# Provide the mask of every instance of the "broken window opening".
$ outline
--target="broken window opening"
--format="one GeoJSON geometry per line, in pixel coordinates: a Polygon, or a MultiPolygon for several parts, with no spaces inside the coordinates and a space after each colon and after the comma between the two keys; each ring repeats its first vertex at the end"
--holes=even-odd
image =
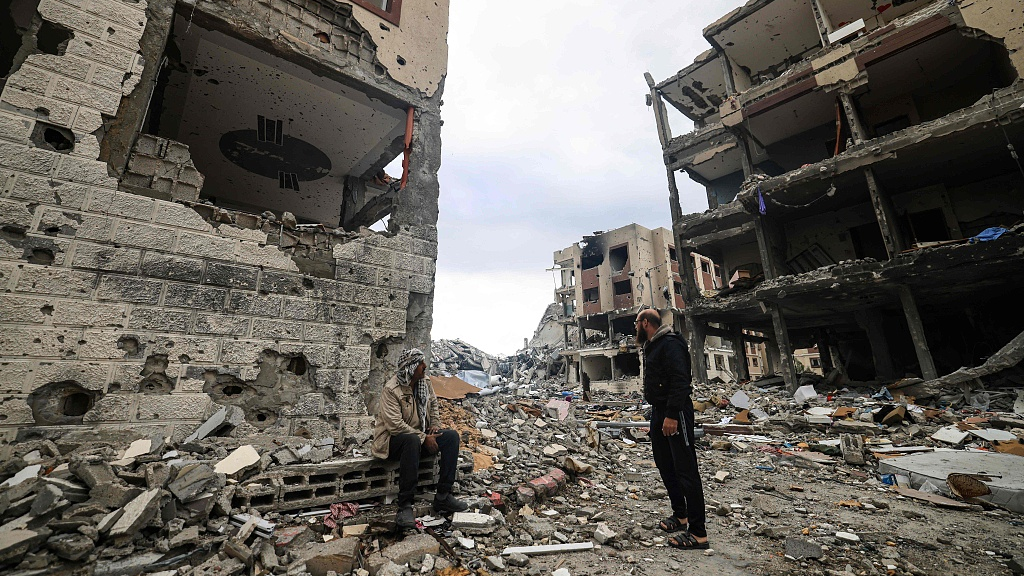
{"type": "Polygon", "coordinates": [[[38,7],[38,0],[14,0],[7,3],[7,8],[4,12],[0,12],[0,90],[4,86],[6,79],[18,69],[25,56],[25,34],[29,31],[38,7]]]}
{"type": "Polygon", "coordinates": [[[400,24],[402,0],[352,0],[356,5],[360,6],[392,23],[396,25],[400,24]]]}
{"type": "Polygon", "coordinates": [[[600,299],[599,294],[599,288],[593,288],[589,289],[585,289],[583,293],[584,303],[592,303],[599,302],[600,299]]]}
{"type": "Polygon", "coordinates": [[[627,279],[623,281],[613,283],[614,294],[617,296],[622,295],[628,295],[632,294],[632,286],[631,281],[627,279]]]}
{"type": "Polygon", "coordinates": [[[909,230],[915,243],[952,240],[944,211],[940,208],[927,210],[906,214],[904,229],[909,230]]]}
{"type": "Polygon", "coordinates": [[[581,266],[582,270],[587,270],[595,268],[604,262],[604,255],[603,242],[599,236],[586,237],[581,244],[581,266]]]}
{"type": "Polygon", "coordinates": [[[628,245],[623,245],[610,249],[609,254],[609,262],[613,275],[616,275],[626,271],[629,264],[629,258],[628,245]]]}

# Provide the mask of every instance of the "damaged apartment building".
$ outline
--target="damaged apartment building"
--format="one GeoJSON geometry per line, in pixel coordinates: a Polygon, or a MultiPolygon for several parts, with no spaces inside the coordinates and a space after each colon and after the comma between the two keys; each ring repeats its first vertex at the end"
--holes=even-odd
{"type": "Polygon", "coordinates": [[[683,270],[687,327],[693,343],[714,335],[731,339],[742,354],[745,341],[766,342],[789,388],[797,385],[792,351],[817,345],[825,375],[837,368],[851,380],[889,383],[912,375],[929,381],[965,366],[980,366],[1020,334],[1024,321],[1018,290],[1024,283],[1024,174],[1018,152],[1024,145],[1024,17],[1018,0],[903,0],[751,0],[703,30],[711,48],[675,75],[659,83],[647,75],[667,172],[675,240],[682,266],[689,266],[691,252],[707,256],[720,266],[722,291],[704,295],[683,270]],[[706,188],[709,211],[683,215],[675,177],[679,171],[706,188]],[[673,137],[668,121],[666,102],[693,121],[694,131],[673,137]]]}
{"type": "MultiPolygon", "coordinates": [[[[662,228],[651,230],[634,223],[611,231],[597,232],[570,246],[554,253],[554,270],[556,277],[555,301],[560,308],[566,346],[562,354],[568,361],[567,380],[571,385],[580,382],[584,372],[594,382],[612,382],[640,376],[640,363],[635,336],[635,317],[642,308],[653,307],[663,311],[664,320],[681,329],[684,304],[676,249],[669,230],[662,228]],[[575,327],[576,339],[570,338],[570,327],[575,327]]],[[[693,282],[703,290],[713,290],[719,288],[712,261],[693,252],[691,265],[696,271],[693,282]]],[[[708,340],[708,354],[718,358],[716,374],[727,380],[732,351],[716,338],[708,340]]],[[[625,391],[625,386],[611,384],[610,390],[625,391]]]]}
{"type": "Polygon", "coordinates": [[[240,408],[249,431],[314,438],[366,437],[377,394],[403,347],[429,347],[437,240],[440,107],[447,62],[448,0],[11,0],[0,20],[0,288],[0,436],[6,440],[48,438],[72,431],[122,429],[181,440],[221,406],[240,408]],[[401,157],[403,168],[391,178],[383,169],[401,157]],[[386,228],[376,233],[368,228],[388,216],[386,228]]]}

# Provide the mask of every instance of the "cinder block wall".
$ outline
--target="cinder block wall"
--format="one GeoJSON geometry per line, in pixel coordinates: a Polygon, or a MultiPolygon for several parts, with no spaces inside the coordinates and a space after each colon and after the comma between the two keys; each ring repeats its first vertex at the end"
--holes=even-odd
{"type": "Polygon", "coordinates": [[[38,9],[43,18],[73,31],[63,55],[33,54],[11,75],[0,97],[0,421],[0,440],[28,434],[50,435],[80,426],[112,426],[182,437],[215,410],[215,402],[243,407],[248,426],[311,436],[363,433],[368,429],[367,407],[375,397],[370,365],[403,345],[410,294],[432,294],[437,236],[434,226],[403,227],[396,235],[312,234],[296,232],[254,216],[123,193],[98,157],[101,115],[114,116],[121,96],[132,91],[142,70],[137,45],[145,24],[146,2],[42,0],[38,9]],[[32,137],[48,127],[73,133],[74,149],[57,150],[32,137]]]}

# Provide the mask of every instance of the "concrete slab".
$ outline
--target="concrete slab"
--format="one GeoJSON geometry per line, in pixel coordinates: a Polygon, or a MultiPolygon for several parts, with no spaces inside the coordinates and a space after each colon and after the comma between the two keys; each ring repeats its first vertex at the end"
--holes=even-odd
{"type": "Polygon", "coordinates": [[[24,468],[12,477],[0,484],[0,488],[7,487],[12,487],[32,478],[38,477],[39,473],[42,469],[41,465],[36,464],[24,468]]]}
{"type": "Polygon", "coordinates": [[[932,452],[915,454],[886,459],[879,462],[879,474],[899,474],[909,476],[913,487],[918,489],[927,481],[938,487],[945,495],[950,496],[945,479],[952,473],[987,475],[992,479],[983,482],[992,490],[992,494],[980,498],[1019,513],[1024,513],[1024,458],[1015,455],[998,453],[948,450],[939,450],[932,452]]]}
{"type": "Polygon", "coordinates": [[[218,473],[223,473],[229,477],[235,475],[248,468],[257,464],[260,460],[260,455],[252,445],[245,445],[238,448],[222,460],[216,464],[214,471],[218,473]]]}
{"type": "Polygon", "coordinates": [[[962,431],[954,425],[951,425],[941,428],[930,437],[931,439],[955,445],[961,444],[970,436],[969,432],[962,431]]]}
{"type": "Polygon", "coordinates": [[[158,511],[158,502],[163,491],[159,489],[146,490],[123,508],[123,513],[110,530],[110,535],[115,537],[120,535],[133,534],[151,520],[158,511]]]}

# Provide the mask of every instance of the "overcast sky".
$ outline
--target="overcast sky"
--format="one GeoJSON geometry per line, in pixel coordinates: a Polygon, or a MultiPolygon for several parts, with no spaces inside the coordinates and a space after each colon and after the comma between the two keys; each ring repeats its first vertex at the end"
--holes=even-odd
{"type": "MultiPolygon", "coordinates": [[[[597,230],[609,230],[635,222],[649,228],[670,227],[667,183],[652,111],[645,104],[646,84],[642,73],[649,70],[657,82],[670,77],[709,47],[701,35],[701,29],[741,4],[742,0],[709,0],[701,3],[676,0],[523,0],[516,2],[481,0],[451,0],[449,69],[444,96],[439,236],[433,338],[459,338],[493,355],[514,353],[533,333],[547,305],[553,301],[552,253],[597,230]]],[[[684,213],[708,209],[703,188],[681,175],[677,177],[684,213]]],[[[672,115],[672,129],[676,136],[693,128],[681,114],[672,115]]]]}

